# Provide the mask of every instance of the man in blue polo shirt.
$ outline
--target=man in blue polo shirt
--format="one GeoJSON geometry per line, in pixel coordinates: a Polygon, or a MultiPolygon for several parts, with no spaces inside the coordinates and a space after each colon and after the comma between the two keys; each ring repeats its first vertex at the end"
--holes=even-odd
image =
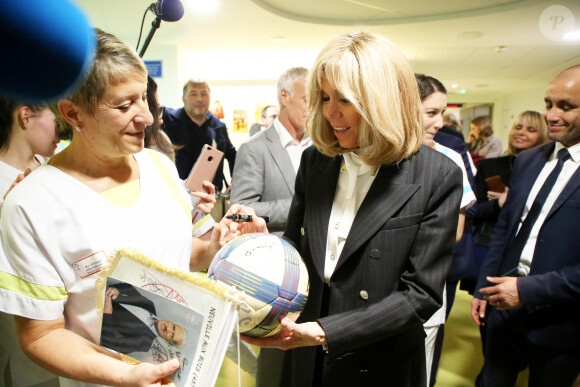
{"type": "MultiPolygon", "coordinates": [[[[181,179],[186,179],[200,153],[203,146],[207,144],[215,147],[224,153],[224,157],[228,162],[231,176],[233,172],[236,154],[236,150],[229,138],[226,125],[209,111],[211,97],[209,85],[204,80],[190,79],[184,85],[182,99],[185,107],[176,109],[166,108],[163,115],[164,129],[174,145],[183,147],[176,151],[176,166],[181,179]]],[[[224,187],[229,187],[223,172],[223,159],[213,181],[217,192],[221,192],[224,187]]]]}

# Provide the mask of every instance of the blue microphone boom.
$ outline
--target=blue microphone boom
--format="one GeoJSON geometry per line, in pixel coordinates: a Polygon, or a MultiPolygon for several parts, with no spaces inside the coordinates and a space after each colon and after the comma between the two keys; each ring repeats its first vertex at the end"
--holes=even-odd
{"type": "Polygon", "coordinates": [[[183,16],[184,12],[183,4],[178,0],[157,0],[157,2],[152,4],[148,7],[156,16],[152,23],[152,26],[147,36],[138,55],[142,58],[156,31],[160,26],[161,20],[168,22],[172,22],[180,20],[183,16]]]}

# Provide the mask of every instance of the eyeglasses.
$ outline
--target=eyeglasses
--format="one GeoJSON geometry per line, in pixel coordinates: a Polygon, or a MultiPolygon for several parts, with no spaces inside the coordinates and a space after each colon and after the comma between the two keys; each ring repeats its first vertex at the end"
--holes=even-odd
{"type": "Polygon", "coordinates": [[[166,107],[163,105],[159,105],[158,108],[158,117],[161,118],[162,118],[163,115],[166,107]]]}

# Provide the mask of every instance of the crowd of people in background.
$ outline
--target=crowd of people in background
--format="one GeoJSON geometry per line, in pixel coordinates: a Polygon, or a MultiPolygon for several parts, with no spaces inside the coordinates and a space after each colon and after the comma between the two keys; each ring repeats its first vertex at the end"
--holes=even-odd
{"type": "Polygon", "coordinates": [[[309,270],[310,292],[306,308],[296,322],[284,317],[281,332],[270,338],[243,338],[246,343],[261,347],[259,356],[244,360],[248,369],[256,372],[256,386],[385,386],[434,387],[442,348],[444,329],[458,287],[473,295],[471,316],[479,328],[485,362],[475,384],[481,387],[513,386],[519,373],[528,367],[530,386],[571,387],[580,373],[580,269],[578,227],[580,196],[580,64],[560,72],[548,85],[543,113],[527,109],[514,118],[505,146],[494,134],[491,115],[472,118],[466,135],[458,116],[447,112],[447,92],[442,82],[430,75],[416,74],[398,47],[380,35],[358,29],[332,39],[321,51],[311,68],[293,67],[281,74],[277,86],[277,104],[263,106],[261,117],[237,151],[223,122],[210,112],[211,86],[203,79],[190,78],[182,88],[182,108],[160,106],[157,84],[134,51],[114,36],[96,28],[97,50],[92,70],[78,89],[53,105],[31,104],[0,96],[0,278],[11,285],[0,285],[0,319],[28,356],[40,365],[14,362],[24,356],[13,339],[1,366],[6,382],[28,371],[33,381],[64,385],[151,385],[175,371],[178,363],[128,365],[100,349],[93,272],[80,275],[73,267],[83,257],[102,265],[97,251],[105,255],[128,242],[152,258],[165,257],[162,264],[185,271],[206,270],[219,247],[243,232],[272,232],[295,245],[309,270]],[[205,144],[223,151],[232,178],[228,182],[221,163],[212,182],[205,182],[203,192],[189,192],[183,184],[205,144]],[[232,193],[229,213],[253,214],[254,223],[246,224],[211,217],[217,193],[232,193]],[[54,155],[59,140],[68,139],[71,145],[54,155]],[[69,350],[54,352],[65,341],[69,350]]]}

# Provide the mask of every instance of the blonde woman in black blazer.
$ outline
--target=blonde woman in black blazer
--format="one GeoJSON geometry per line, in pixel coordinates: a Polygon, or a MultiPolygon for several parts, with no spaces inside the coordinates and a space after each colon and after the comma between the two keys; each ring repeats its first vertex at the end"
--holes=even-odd
{"type": "Polygon", "coordinates": [[[310,292],[306,308],[296,323],[287,318],[282,321],[283,331],[273,338],[249,339],[250,343],[287,349],[281,385],[296,386],[426,386],[423,324],[441,306],[444,281],[451,264],[461,193],[461,171],[451,160],[428,147],[422,146],[421,103],[413,70],[400,51],[390,41],[372,32],[356,31],[335,38],[322,50],[309,74],[309,115],[307,128],[315,146],[304,151],[296,181],[296,187],[285,235],[299,250],[309,270],[310,292]]]}

